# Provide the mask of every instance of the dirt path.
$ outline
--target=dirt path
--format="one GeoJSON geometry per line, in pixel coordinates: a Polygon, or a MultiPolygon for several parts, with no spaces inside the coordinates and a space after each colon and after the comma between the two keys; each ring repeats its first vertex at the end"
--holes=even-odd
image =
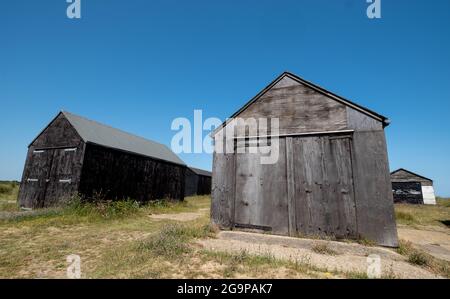
{"type": "Polygon", "coordinates": [[[450,261],[450,233],[444,229],[440,228],[432,227],[420,227],[420,229],[409,228],[405,226],[398,226],[398,232],[399,238],[410,242],[416,247],[438,258],[443,260],[450,261]]]}
{"type": "Polygon", "coordinates": [[[438,278],[440,277],[422,268],[414,266],[406,262],[404,257],[389,249],[378,247],[369,247],[358,244],[329,241],[292,238],[288,237],[268,235],[231,231],[219,232],[217,239],[198,240],[197,243],[204,248],[210,250],[230,252],[240,252],[244,250],[251,254],[261,255],[265,255],[269,254],[274,257],[279,259],[302,262],[330,271],[334,271],[366,273],[368,264],[367,260],[367,256],[371,254],[375,254],[379,255],[381,259],[382,275],[386,277],[409,278],[438,278]],[[334,255],[328,255],[316,253],[312,249],[319,244],[325,245],[337,254],[334,255]]]}
{"type": "Polygon", "coordinates": [[[195,220],[201,217],[206,214],[209,209],[203,208],[198,210],[198,212],[190,212],[180,213],[160,214],[155,214],[149,215],[150,218],[156,220],[169,220],[185,222],[195,220]]]}

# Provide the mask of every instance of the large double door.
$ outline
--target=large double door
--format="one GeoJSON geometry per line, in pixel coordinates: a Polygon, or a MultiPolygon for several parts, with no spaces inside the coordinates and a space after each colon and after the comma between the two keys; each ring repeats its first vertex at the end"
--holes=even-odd
{"type": "Polygon", "coordinates": [[[20,202],[23,206],[35,208],[41,208],[50,206],[59,201],[72,194],[76,187],[75,184],[74,172],[78,163],[79,158],[77,154],[77,148],[59,148],[55,149],[37,149],[32,151],[29,156],[25,170],[20,195],[20,202]]]}
{"type": "Polygon", "coordinates": [[[259,229],[285,235],[323,235],[346,238],[357,237],[356,210],[353,186],[352,161],[352,156],[351,152],[352,142],[351,136],[327,135],[310,137],[286,137],[279,140],[279,157],[277,163],[265,165],[260,163],[262,154],[258,153],[236,153],[236,180],[234,214],[234,222],[236,227],[242,227],[259,229]]]}

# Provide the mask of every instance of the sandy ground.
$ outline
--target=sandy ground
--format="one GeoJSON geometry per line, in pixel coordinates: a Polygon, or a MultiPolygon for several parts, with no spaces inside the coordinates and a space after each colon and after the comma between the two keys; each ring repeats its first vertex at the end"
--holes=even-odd
{"type": "MultiPolygon", "coordinates": [[[[224,231],[219,233],[217,239],[198,240],[197,244],[206,249],[230,252],[238,252],[245,250],[250,253],[259,254],[269,254],[277,258],[307,262],[314,266],[332,271],[337,270],[351,272],[367,272],[367,257],[372,254],[381,256],[382,272],[384,276],[394,276],[400,278],[438,278],[438,276],[422,268],[407,263],[404,256],[400,255],[393,250],[381,247],[370,247],[355,243],[349,243],[319,240],[294,238],[235,231],[224,231]],[[324,244],[338,254],[335,255],[326,255],[317,253],[311,250],[316,244],[324,244]]],[[[440,259],[450,261],[450,232],[444,228],[434,227],[424,227],[414,228],[398,225],[399,238],[410,242],[416,247],[440,259]]],[[[195,213],[163,214],[151,215],[151,219],[165,219],[184,222],[194,220],[206,213],[208,209],[202,209],[195,213]]]]}
{"type": "Polygon", "coordinates": [[[203,215],[200,213],[178,213],[176,214],[153,214],[149,216],[151,219],[158,220],[169,220],[185,222],[195,220],[203,215]]]}
{"type": "Polygon", "coordinates": [[[205,208],[203,208],[198,210],[198,212],[177,213],[165,214],[153,214],[149,216],[151,219],[160,220],[169,220],[185,222],[195,220],[199,218],[208,212],[209,212],[209,209],[205,208]]]}
{"type": "MultiPolygon", "coordinates": [[[[298,261],[320,269],[318,272],[331,275],[328,271],[333,271],[366,273],[368,264],[367,256],[375,254],[381,258],[382,277],[411,278],[441,278],[435,274],[430,272],[423,268],[409,264],[405,257],[388,248],[378,247],[370,247],[355,243],[298,238],[294,238],[238,231],[223,231],[218,233],[216,238],[204,239],[196,241],[197,246],[208,250],[238,253],[244,250],[249,254],[262,255],[269,255],[282,260],[298,261]],[[336,253],[333,255],[317,253],[313,249],[318,245],[324,245],[336,253]]],[[[450,261],[450,230],[443,227],[428,226],[418,227],[413,227],[398,225],[399,238],[410,242],[416,247],[443,260],[450,261]]],[[[209,209],[203,208],[193,212],[162,214],[154,214],[147,216],[153,220],[170,220],[184,222],[195,220],[209,213],[209,209]]],[[[105,244],[115,244],[119,241],[127,242],[143,238],[143,233],[130,234],[128,231],[124,239],[121,233],[111,234],[99,240],[105,244]]],[[[50,260],[47,267],[41,267],[32,271],[40,277],[57,277],[65,275],[64,269],[58,269],[58,274],[41,269],[56,269],[57,260],[50,260]]],[[[200,266],[192,265],[192,271],[205,271],[209,273],[214,269],[219,269],[225,265],[209,262],[200,266]]],[[[101,248],[87,250],[85,254],[93,260],[99,257],[101,248]]],[[[283,269],[273,269],[273,273],[265,273],[270,277],[283,277],[283,269]]],[[[57,235],[64,234],[64,229],[49,226],[48,230],[57,235]]],[[[0,219],[12,217],[18,213],[0,212],[0,219]]],[[[41,212],[29,211],[22,211],[21,214],[32,214],[41,212]]],[[[16,229],[10,228],[2,233],[14,233],[16,229]]],[[[33,239],[30,239],[29,246],[33,247],[33,239]]],[[[221,278],[218,273],[216,278],[221,278]]],[[[90,267],[87,263],[84,267],[90,267]]],[[[83,230],[82,226],[77,228],[83,230]]],[[[23,273],[24,278],[27,273],[23,273]]],[[[299,274],[299,278],[304,278],[299,274]]]]}
{"type": "Polygon", "coordinates": [[[440,277],[422,268],[414,266],[408,263],[405,258],[394,251],[386,248],[376,247],[368,247],[360,244],[318,240],[304,239],[286,237],[234,231],[224,231],[219,233],[216,239],[197,240],[197,244],[206,249],[210,250],[230,252],[240,252],[244,250],[250,254],[263,255],[270,255],[279,259],[302,262],[330,271],[337,270],[344,272],[355,272],[366,273],[368,265],[367,257],[372,254],[380,256],[381,260],[382,276],[386,277],[407,278],[438,278],[440,277]],[[336,255],[328,255],[316,253],[311,249],[318,244],[326,244],[328,248],[336,252],[336,255]]]}
{"type": "Polygon", "coordinates": [[[404,240],[409,241],[416,247],[438,258],[443,260],[450,261],[450,235],[449,231],[443,228],[431,227],[421,227],[418,229],[409,228],[405,226],[398,226],[398,232],[399,238],[404,240]]]}

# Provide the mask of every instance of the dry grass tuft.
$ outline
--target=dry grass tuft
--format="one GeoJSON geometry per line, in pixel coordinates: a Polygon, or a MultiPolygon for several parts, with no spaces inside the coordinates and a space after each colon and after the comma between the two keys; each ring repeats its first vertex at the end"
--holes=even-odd
{"type": "Polygon", "coordinates": [[[329,255],[334,256],[338,254],[337,252],[330,248],[329,247],[326,243],[317,243],[315,244],[314,244],[312,248],[311,248],[313,252],[324,255],[329,255]]]}
{"type": "Polygon", "coordinates": [[[427,253],[414,247],[412,243],[408,241],[400,240],[397,250],[398,253],[407,257],[407,261],[411,264],[423,267],[437,274],[445,277],[450,279],[450,273],[449,262],[438,259],[427,253]]]}
{"type": "Polygon", "coordinates": [[[437,205],[434,206],[430,205],[423,205],[401,204],[395,204],[395,208],[397,223],[410,226],[431,226],[448,227],[444,224],[450,222],[450,200],[442,199],[437,199],[437,205]]]}

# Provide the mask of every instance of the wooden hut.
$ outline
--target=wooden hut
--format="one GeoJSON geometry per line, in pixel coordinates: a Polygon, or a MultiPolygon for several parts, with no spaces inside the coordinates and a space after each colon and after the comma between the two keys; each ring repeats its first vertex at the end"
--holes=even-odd
{"type": "Polygon", "coordinates": [[[284,72],[212,133],[216,146],[213,162],[212,202],[211,213],[213,222],[223,229],[247,229],[294,236],[303,235],[325,236],[339,238],[364,238],[385,246],[397,246],[398,242],[384,129],[389,123],[387,118],[322,88],[293,74],[284,72]],[[275,134],[269,133],[255,136],[248,136],[250,125],[243,130],[237,125],[232,137],[227,136],[227,140],[233,139],[235,150],[239,145],[238,141],[244,139],[245,153],[231,152],[219,147],[220,141],[227,132],[227,127],[238,119],[244,120],[260,118],[279,119],[279,131],[275,134]],[[279,157],[276,164],[263,164],[259,161],[263,153],[251,153],[251,147],[262,141],[273,140],[277,136],[279,143],[279,157]]]}
{"type": "Polygon", "coordinates": [[[401,168],[391,173],[391,180],[392,184],[393,198],[395,203],[423,204],[432,205],[436,205],[436,201],[433,184],[433,180],[417,174],[405,169],[401,168]]]}
{"type": "Polygon", "coordinates": [[[212,173],[208,171],[192,167],[188,167],[186,171],[185,192],[185,196],[206,195],[211,194],[211,187],[212,173]]]}
{"type": "Polygon", "coordinates": [[[49,124],[30,144],[23,173],[19,194],[20,206],[28,208],[42,208],[61,204],[67,199],[77,193],[87,198],[100,197],[113,200],[129,198],[140,201],[145,201],[168,198],[183,200],[186,165],[166,146],[63,111],[58,114],[49,124]]]}

